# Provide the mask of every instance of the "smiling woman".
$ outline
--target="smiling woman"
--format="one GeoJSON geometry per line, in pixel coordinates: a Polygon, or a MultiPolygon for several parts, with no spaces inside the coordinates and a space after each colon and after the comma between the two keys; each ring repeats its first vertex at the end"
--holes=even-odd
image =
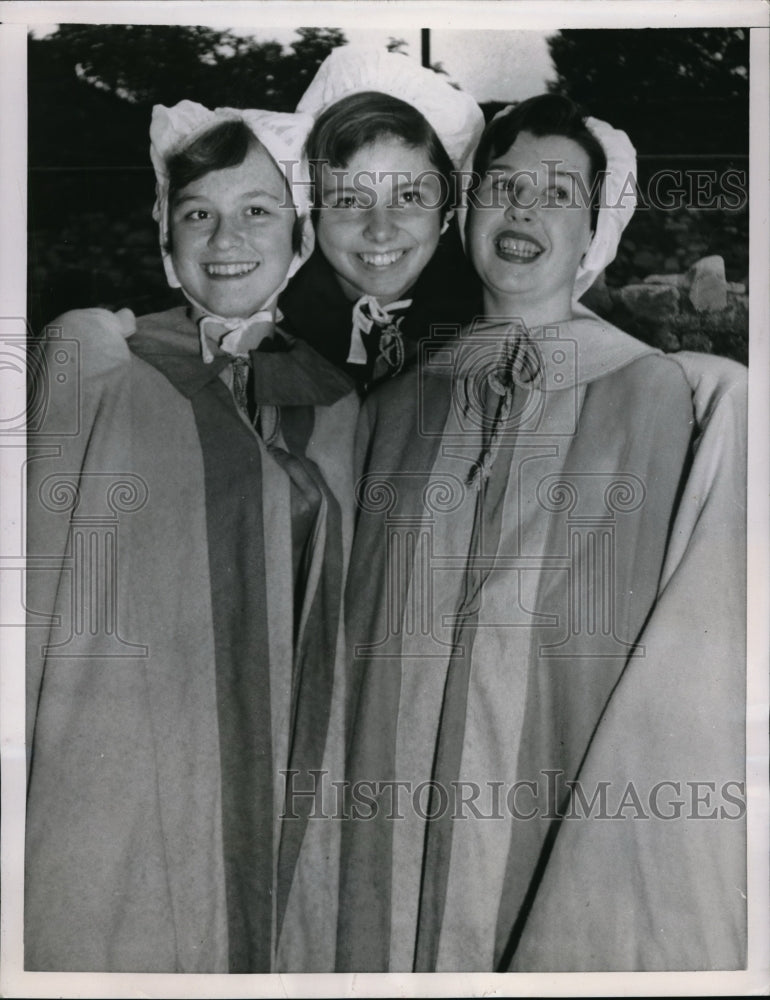
{"type": "Polygon", "coordinates": [[[473,99],[407,57],[374,48],[347,46],[334,50],[320,68],[297,107],[315,116],[306,151],[314,169],[317,251],[282,296],[280,305],[292,330],[355,378],[361,389],[410,367],[416,359],[418,342],[435,326],[465,322],[478,312],[479,284],[463,255],[454,218],[454,169],[464,166],[483,128],[483,114],[473,99]]]}
{"type": "Polygon", "coordinates": [[[225,317],[250,316],[269,300],[283,283],[293,256],[292,237],[297,216],[288,194],[286,180],[262,145],[253,139],[241,163],[205,174],[179,188],[175,184],[175,164],[170,163],[170,248],[173,265],[188,296],[206,305],[210,311],[225,317]]]}
{"type": "Polygon", "coordinates": [[[304,807],[283,822],[283,773],[290,768],[300,783],[311,768],[341,769],[341,610],[352,517],[352,442],[358,404],[351,382],[309,347],[284,334],[275,320],[276,295],[312,250],[313,234],[301,150],[311,122],[301,115],[205,108],[187,101],[172,108],[155,106],[151,130],[161,248],[169,284],[181,288],[190,305],[147,316],[88,309],[64,314],[42,338],[43,364],[59,363],[63,343],[80,360],[79,377],[56,381],[30,443],[55,442],[28,477],[28,552],[58,571],[30,577],[27,679],[30,764],[26,825],[25,968],[38,971],[249,972],[332,967],[334,922],[309,921],[311,902],[335,915],[337,853],[331,824],[309,830],[304,807]],[[67,432],[71,414],[77,414],[77,433],[67,432]]]}
{"type": "Polygon", "coordinates": [[[363,295],[373,295],[383,307],[403,297],[416,281],[435,252],[440,238],[442,217],[446,215],[446,202],[442,204],[441,183],[425,149],[411,147],[397,137],[383,137],[360,149],[350,158],[344,168],[323,164],[321,179],[321,203],[318,211],[317,234],[318,245],[335,272],[345,295],[353,302],[363,295]]]}
{"type": "Polygon", "coordinates": [[[590,205],[580,197],[580,191],[590,189],[590,157],[577,142],[565,136],[537,136],[522,130],[507,151],[489,166],[477,192],[476,206],[470,217],[468,232],[469,252],[485,279],[487,315],[519,315],[529,328],[563,320],[570,317],[574,280],[578,265],[593,237],[590,205]]]}
{"type": "Polygon", "coordinates": [[[343,833],[338,968],[349,971],[575,971],[735,969],[746,960],[744,816],[711,810],[706,823],[662,810],[652,814],[596,809],[597,790],[623,791],[626,806],[676,782],[707,780],[711,789],[743,786],[745,559],[745,369],[721,358],[662,354],[587,312],[577,298],[612,258],[632,208],[619,197],[635,174],[635,155],[627,135],[582,114],[568,99],[547,94],[507,110],[489,125],[478,151],[466,232],[471,259],[483,284],[484,320],[425,345],[420,367],[378,387],[363,404],[359,430],[362,477],[349,583],[348,633],[351,667],[348,765],[351,818],[343,833]],[[359,810],[364,788],[369,812],[359,810]]]}

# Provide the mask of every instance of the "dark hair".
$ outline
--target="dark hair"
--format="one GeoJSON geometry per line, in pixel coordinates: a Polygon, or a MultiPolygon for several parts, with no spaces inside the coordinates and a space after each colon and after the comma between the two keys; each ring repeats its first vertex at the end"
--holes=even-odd
{"type": "MultiPolygon", "coordinates": [[[[474,174],[477,179],[484,174],[493,160],[508,150],[521,132],[528,132],[538,137],[554,135],[569,138],[578,144],[588,155],[591,173],[590,184],[593,189],[595,179],[607,170],[606,154],[600,142],[587,127],[582,109],[567,97],[555,94],[545,94],[530,98],[518,104],[506,114],[492,121],[485,129],[476,152],[474,164],[474,174]]],[[[591,229],[595,231],[598,218],[601,185],[596,185],[591,204],[591,229]]]]}
{"type": "MultiPolygon", "coordinates": [[[[169,179],[168,198],[169,210],[173,205],[175,197],[183,188],[211,172],[237,166],[242,163],[251,149],[262,145],[248,126],[242,119],[232,119],[220,123],[205,132],[167,159],[166,164],[169,179]]],[[[302,223],[297,217],[292,234],[292,249],[295,254],[300,252],[302,241],[302,223]]],[[[166,250],[171,253],[170,227],[166,250]]]]}
{"type": "MultiPolygon", "coordinates": [[[[425,149],[430,162],[442,178],[442,189],[449,194],[442,201],[442,216],[455,205],[454,166],[436,132],[422,114],[407,102],[378,91],[367,91],[342,98],[324,111],[315,122],[306,141],[306,153],[316,182],[320,166],[326,164],[331,167],[345,167],[357,151],[383,137],[395,137],[411,147],[425,149]]],[[[316,194],[316,208],[320,202],[316,194]]]]}

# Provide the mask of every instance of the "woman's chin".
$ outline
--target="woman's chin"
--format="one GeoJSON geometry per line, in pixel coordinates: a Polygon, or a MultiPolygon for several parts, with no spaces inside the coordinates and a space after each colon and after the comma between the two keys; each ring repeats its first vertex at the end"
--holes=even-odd
{"type": "Polygon", "coordinates": [[[520,319],[529,327],[538,326],[561,322],[572,316],[572,297],[574,282],[570,285],[548,290],[536,287],[527,287],[526,282],[512,283],[514,282],[496,283],[485,281],[484,309],[487,316],[502,316],[520,319]]]}

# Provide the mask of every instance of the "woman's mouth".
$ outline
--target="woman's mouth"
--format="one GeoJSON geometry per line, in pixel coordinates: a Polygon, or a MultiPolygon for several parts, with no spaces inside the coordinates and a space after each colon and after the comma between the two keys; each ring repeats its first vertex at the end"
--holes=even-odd
{"type": "Polygon", "coordinates": [[[367,266],[380,268],[391,266],[403,257],[408,251],[405,249],[373,253],[367,252],[357,254],[358,258],[367,266]]]}
{"type": "Polygon", "coordinates": [[[537,242],[525,236],[510,234],[502,234],[495,239],[495,247],[498,256],[504,260],[519,263],[530,263],[537,259],[544,251],[544,247],[537,242]]]}
{"type": "Polygon", "coordinates": [[[259,266],[257,262],[235,262],[233,263],[206,263],[202,265],[208,277],[217,279],[220,278],[237,278],[245,276],[252,273],[259,266]]]}

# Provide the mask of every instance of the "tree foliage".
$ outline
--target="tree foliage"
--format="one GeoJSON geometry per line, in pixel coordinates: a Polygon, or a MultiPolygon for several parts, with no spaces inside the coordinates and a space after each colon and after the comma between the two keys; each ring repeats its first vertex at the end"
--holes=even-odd
{"type": "Polygon", "coordinates": [[[591,114],[607,120],[629,132],[639,149],[654,153],[740,153],[748,150],[749,41],[746,29],[649,29],[563,30],[547,40],[558,79],[548,86],[551,91],[565,93],[579,103],[591,114]]]}
{"type": "Polygon", "coordinates": [[[196,26],[65,24],[48,37],[29,41],[30,163],[34,165],[93,164],[144,164],[151,106],[157,103],[171,105],[188,98],[209,106],[256,107],[285,111],[292,111],[318,67],[333,48],[347,42],[342,31],[332,28],[300,28],[288,51],[275,41],[260,42],[228,31],[196,26]]]}

